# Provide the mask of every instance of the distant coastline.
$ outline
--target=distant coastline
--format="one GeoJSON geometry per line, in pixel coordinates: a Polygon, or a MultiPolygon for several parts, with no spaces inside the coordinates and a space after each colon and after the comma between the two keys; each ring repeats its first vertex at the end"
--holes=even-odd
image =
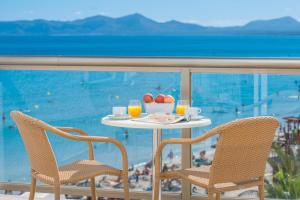
{"type": "Polygon", "coordinates": [[[255,20],[241,26],[215,27],[183,22],[172,20],[164,22],[158,22],[137,13],[117,18],[99,15],[71,21],[57,21],[40,19],[34,20],[2,21],[0,21],[0,36],[89,36],[87,35],[94,36],[194,36],[217,35],[300,35],[300,22],[293,18],[288,16],[274,19],[264,20],[255,20]]]}

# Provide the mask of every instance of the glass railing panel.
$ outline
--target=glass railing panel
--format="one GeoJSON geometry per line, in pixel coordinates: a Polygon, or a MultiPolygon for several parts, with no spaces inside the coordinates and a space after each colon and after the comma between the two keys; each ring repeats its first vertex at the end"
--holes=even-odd
{"type": "MultiPolygon", "coordinates": [[[[193,137],[197,137],[209,129],[233,120],[248,117],[264,115],[269,115],[277,117],[281,123],[281,127],[278,131],[274,141],[274,145],[279,145],[278,149],[272,149],[265,173],[266,183],[266,196],[270,198],[292,199],[299,198],[299,193],[300,187],[296,179],[300,174],[299,138],[300,134],[299,126],[300,106],[300,76],[294,75],[249,74],[206,74],[194,73],[192,77],[192,88],[193,106],[201,107],[203,115],[212,119],[212,125],[204,129],[193,129],[193,137]],[[292,171],[287,165],[294,166],[292,171]],[[287,163],[282,162],[287,158],[287,163]]],[[[217,138],[215,137],[199,144],[193,145],[192,149],[194,157],[193,162],[194,166],[208,165],[212,162],[217,138]]],[[[223,197],[256,197],[257,193],[256,187],[233,192],[224,192],[223,197]]],[[[206,195],[206,191],[193,185],[193,194],[206,195]]]]}
{"type": "MultiPolygon", "coordinates": [[[[0,181],[11,182],[30,182],[28,158],[22,141],[14,124],[8,115],[11,110],[19,110],[57,126],[68,126],[79,127],[92,135],[107,136],[120,140],[125,146],[128,152],[130,171],[130,182],[135,191],[151,191],[151,172],[147,174],[144,167],[150,164],[151,169],[152,149],[152,130],[116,128],[101,125],[100,119],[111,112],[111,106],[127,106],[130,99],[141,99],[144,94],[149,92],[155,94],[164,93],[173,95],[176,99],[180,99],[180,73],[102,72],[51,71],[0,71],[0,108],[1,114],[0,129],[0,181]],[[140,174],[137,178],[136,174],[140,174]]],[[[300,76],[294,75],[248,74],[208,74],[192,73],[192,105],[202,108],[202,115],[212,119],[212,126],[192,129],[192,137],[196,137],[216,126],[240,118],[263,115],[271,115],[277,117],[281,123],[281,127],[278,131],[274,142],[282,147],[278,149],[273,148],[266,170],[266,196],[273,198],[295,198],[296,193],[285,191],[284,184],[298,188],[297,178],[300,174],[298,162],[300,161],[299,144],[300,133],[299,128],[300,100],[300,76]],[[287,157],[294,170],[290,171],[279,161],[287,157]],[[284,175],[282,180],[279,176],[280,173],[284,175]]],[[[87,159],[87,148],[86,144],[63,139],[50,134],[50,140],[53,145],[59,164],[64,164],[74,160],[87,159]]],[[[217,136],[204,142],[192,146],[192,166],[209,165],[213,158],[217,136]]],[[[118,149],[111,144],[101,143],[95,145],[95,153],[96,159],[116,167],[121,167],[121,158],[118,149]]],[[[181,149],[179,145],[170,145],[164,149],[162,157],[162,167],[166,165],[168,170],[181,169],[181,149]]],[[[98,187],[119,189],[118,178],[105,176],[100,176],[98,180],[98,187]]],[[[239,191],[223,193],[223,197],[252,197],[257,195],[257,187],[239,191]]],[[[164,191],[180,192],[181,182],[176,180],[171,181],[165,180],[162,185],[164,191]]],[[[180,130],[164,130],[161,139],[180,137],[180,130]]],[[[206,195],[206,191],[192,185],[193,194],[206,195]]],[[[87,184],[83,182],[78,185],[84,186],[87,184]]]]}
{"type": "MultiPolygon", "coordinates": [[[[0,131],[0,181],[9,182],[30,182],[28,157],[17,129],[9,114],[13,110],[18,110],[43,120],[52,125],[59,126],[68,126],[81,128],[91,135],[112,137],[122,142],[128,151],[131,187],[135,190],[144,191],[151,190],[151,173],[139,176],[138,181],[134,174],[137,168],[142,173],[145,165],[152,160],[152,130],[117,128],[101,125],[100,119],[111,112],[112,106],[127,106],[130,99],[142,99],[143,95],[149,92],[155,95],[160,93],[171,94],[178,100],[180,93],[180,73],[167,73],[117,72],[90,72],[68,71],[21,71],[9,70],[0,72],[0,110],[1,114],[0,131]]],[[[52,144],[59,164],[62,165],[75,160],[87,158],[87,147],[85,143],[71,141],[49,134],[49,139],[52,144]]],[[[94,146],[96,159],[115,167],[121,167],[121,156],[116,146],[106,143],[98,143],[94,146]]],[[[98,180],[98,186],[102,188],[113,188],[118,189],[120,185],[117,177],[100,176],[98,180]]],[[[163,138],[174,136],[173,132],[166,132],[163,138]]],[[[174,148],[174,157],[180,156],[180,152],[174,148]]],[[[83,181],[80,185],[86,185],[83,181]]],[[[176,132],[174,137],[178,136],[176,132]]]]}

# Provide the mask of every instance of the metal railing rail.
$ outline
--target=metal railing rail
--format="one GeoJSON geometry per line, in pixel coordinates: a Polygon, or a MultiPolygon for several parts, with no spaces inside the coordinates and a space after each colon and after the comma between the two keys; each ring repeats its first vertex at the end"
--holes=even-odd
{"type": "Polygon", "coordinates": [[[180,57],[182,58],[174,57],[175,58],[169,57],[12,57],[8,56],[4,57],[0,57],[0,70],[8,69],[25,70],[64,70],[105,71],[143,71],[147,72],[150,71],[157,72],[164,71],[169,72],[176,71],[180,71],[184,69],[188,69],[195,72],[200,72],[239,73],[290,73],[299,72],[300,68],[300,59],[257,58],[196,58],[180,57]]]}
{"type": "MultiPolygon", "coordinates": [[[[181,98],[191,100],[192,87],[191,83],[192,73],[230,73],[237,74],[241,73],[256,74],[300,74],[300,59],[257,58],[204,58],[172,57],[26,57],[0,56],[0,70],[26,70],[65,70],[70,71],[74,70],[79,71],[98,71],[121,72],[179,72],[181,75],[181,98]]],[[[189,183],[183,182],[181,194],[175,193],[165,193],[163,199],[203,199],[203,197],[196,197],[191,195],[191,188],[189,183]]],[[[12,183],[4,182],[0,183],[0,189],[29,191],[29,184],[12,183]]],[[[190,146],[182,146],[182,162],[185,167],[191,167],[191,150],[190,146]]],[[[89,188],[67,188],[62,189],[62,193],[89,195],[89,188]]],[[[98,189],[98,193],[110,197],[122,197],[122,192],[115,190],[104,190],[98,189]]],[[[150,199],[151,192],[131,192],[132,197],[137,198],[150,199]]],[[[51,191],[51,187],[47,186],[40,186],[37,191],[43,192],[47,192],[51,191]]],[[[184,130],[181,137],[191,137],[191,130],[184,130]]]]}

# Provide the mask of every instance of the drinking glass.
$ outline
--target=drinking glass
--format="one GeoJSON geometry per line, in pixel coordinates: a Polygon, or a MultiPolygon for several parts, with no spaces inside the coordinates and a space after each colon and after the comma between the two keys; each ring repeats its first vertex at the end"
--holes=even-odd
{"type": "Polygon", "coordinates": [[[187,100],[179,100],[177,103],[176,109],[176,113],[177,115],[181,115],[181,116],[185,115],[185,109],[190,106],[189,103],[189,101],[187,100]]]}
{"type": "Polygon", "coordinates": [[[128,111],[126,109],[128,108],[124,107],[112,107],[112,114],[117,117],[118,117],[126,115],[126,111],[128,111]]]}
{"type": "Polygon", "coordinates": [[[131,117],[136,118],[140,116],[141,115],[142,109],[141,102],[138,100],[130,100],[129,102],[128,109],[128,113],[131,117]]]}

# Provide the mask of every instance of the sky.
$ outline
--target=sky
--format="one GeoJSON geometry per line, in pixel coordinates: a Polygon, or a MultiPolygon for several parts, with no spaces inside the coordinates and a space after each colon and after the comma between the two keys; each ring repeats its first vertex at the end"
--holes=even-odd
{"type": "Polygon", "coordinates": [[[135,13],[139,13],[157,21],[163,22],[174,19],[180,21],[200,24],[204,25],[219,26],[242,25],[250,21],[258,19],[271,19],[286,16],[290,16],[300,21],[300,0],[0,0],[0,21],[9,21],[23,19],[39,19],[62,20],[72,20],[97,15],[104,15],[114,17],[118,17],[135,13]]]}

